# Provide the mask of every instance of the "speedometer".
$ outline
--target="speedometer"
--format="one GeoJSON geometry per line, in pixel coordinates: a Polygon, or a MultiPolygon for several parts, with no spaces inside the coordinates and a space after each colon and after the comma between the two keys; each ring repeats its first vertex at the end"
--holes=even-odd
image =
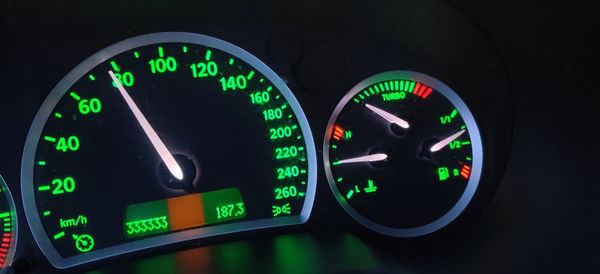
{"type": "Polygon", "coordinates": [[[130,38],[100,51],[75,68],[53,89],[36,116],[27,139],[22,162],[22,190],[26,215],[36,240],[44,253],[55,267],[63,268],[137,250],[193,239],[262,228],[303,223],[308,219],[313,203],[316,179],[316,156],[310,129],[301,108],[289,89],[279,77],[264,64],[244,50],[216,38],[191,33],[157,33],[130,38]]]}

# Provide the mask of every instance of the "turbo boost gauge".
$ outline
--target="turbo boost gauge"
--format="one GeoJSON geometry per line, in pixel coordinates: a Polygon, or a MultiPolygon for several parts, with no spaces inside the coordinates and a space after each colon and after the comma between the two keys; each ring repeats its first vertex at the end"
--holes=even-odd
{"type": "Polygon", "coordinates": [[[357,84],[338,104],[329,121],[324,142],[324,160],[326,175],[332,190],[345,211],[361,224],[379,233],[397,237],[412,237],[424,235],[441,229],[460,215],[472,199],[479,183],[483,161],[482,142],[478,128],[472,113],[460,97],[449,86],[427,75],[408,71],[391,71],[372,76],[357,84]]]}

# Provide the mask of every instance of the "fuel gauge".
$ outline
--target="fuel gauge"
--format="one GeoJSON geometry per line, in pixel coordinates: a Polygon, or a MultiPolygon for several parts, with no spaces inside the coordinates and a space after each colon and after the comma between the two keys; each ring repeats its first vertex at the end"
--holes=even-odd
{"type": "Polygon", "coordinates": [[[356,221],[377,232],[394,237],[412,237],[424,235],[441,229],[458,217],[468,205],[478,186],[483,163],[482,142],[475,119],[464,101],[450,88],[443,83],[425,74],[407,71],[391,71],[372,76],[356,85],[338,104],[329,121],[323,148],[325,169],[330,186],[340,204],[356,221]]]}

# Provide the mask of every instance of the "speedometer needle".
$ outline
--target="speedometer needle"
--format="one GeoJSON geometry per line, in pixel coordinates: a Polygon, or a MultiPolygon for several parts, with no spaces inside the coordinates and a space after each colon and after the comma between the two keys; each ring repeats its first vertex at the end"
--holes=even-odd
{"type": "Polygon", "coordinates": [[[138,107],[125,89],[122,85],[118,80],[113,72],[109,70],[108,73],[117,87],[120,93],[133,113],[135,117],[156,150],[172,175],[179,180],[183,180],[183,172],[182,170],[172,155],[156,133],[138,107]]]}
{"type": "Polygon", "coordinates": [[[459,137],[467,130],[462,130],[440,141],[433,145],[430,149],[431,152],[436,152],[440,150],[459,137]]]}
{"type": "Polygon", "coordinates": [[[369,155],[346,159],[335,162],[334,161],[334,165],[351,163],[370,162],[382,161],[386,159],[387,159],[387,155],[382,153],[376,153],[378,154],[373,154],[369,155]]]}
{"type": "Polygon", "coordinates": [[[395,124],[405,129],[409,129],[409,123],[406,121],[390,113],[369,104],[365,104],[365,108],[366,107],[389,122],[393,124],[395,124]]]}

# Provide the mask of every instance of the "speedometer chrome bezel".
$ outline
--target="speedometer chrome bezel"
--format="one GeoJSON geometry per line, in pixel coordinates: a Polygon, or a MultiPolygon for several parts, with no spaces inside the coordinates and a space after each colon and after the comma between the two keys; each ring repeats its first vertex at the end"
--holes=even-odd
{"type": "Polygon", "coordinates": [[[479,184],[483,167],[483,148],[481,135],[474,116],[460,96],[444,83],[428,75],[418,72],[402,70],[395,70],[377,74],[367,78],[355,85],[341,100],[335,108],[328,122],[324,138],[323,155],[325,172],[330,188],[343,209],[355,220],[362,225],[376,232],[389,236],[406,238],[426,235],[442,229],[456,219],[467,207],[474,196],[479,184]],[[408,79],[425,83],[437,91],[454,105],[462,117],[471,137],[473,164],[470,177],[463,193],[454,206],[443,215],[434,221],[421,226],[408,228],[398,228],[382,225],[372,221],[355,210],[346,200],[344,196],[338,189],[332,173],[329,155],[330,141],[334,126],[341,112],[354,96],[369,86],[379,82],[398,79],[408,79]]]}
{"type": "Polygon", "coordinates": [[[141,250],[186,241],[233,233],[266,228],[306,223],[310,215],[315,197],[317,173],[316,152],[312,133],[305,115],[299,103],[291,91],[279,76],[255,56],[237,46],[217,38],[199,34],[182,32],[160,32],[133,37],[114,44],[92,55],[72,70],[55,86],[41,106],[34,119],[26,140],[21,166],[21,188],[26,218],[35,240],[43,253],[54,267],[62,269],[141,250]],[[60,255],[51,242],[42,224],[37,208],[33,184],[34,161],[38,143],[43,129],[54,107],[72,86],[90,70],[112,57],[129,50],[140,47],[159,43],[187,43],[215,48],[235,56],[261,72],[281,93],[290,105],[298,120],[304,138],[307,151],[308,171],[307,189],[303,206],[300,215],[270,219],[264,219],[226,224],[209,227],[202,227],[153,237],[113,246],[66,258],[60,255]]]}

